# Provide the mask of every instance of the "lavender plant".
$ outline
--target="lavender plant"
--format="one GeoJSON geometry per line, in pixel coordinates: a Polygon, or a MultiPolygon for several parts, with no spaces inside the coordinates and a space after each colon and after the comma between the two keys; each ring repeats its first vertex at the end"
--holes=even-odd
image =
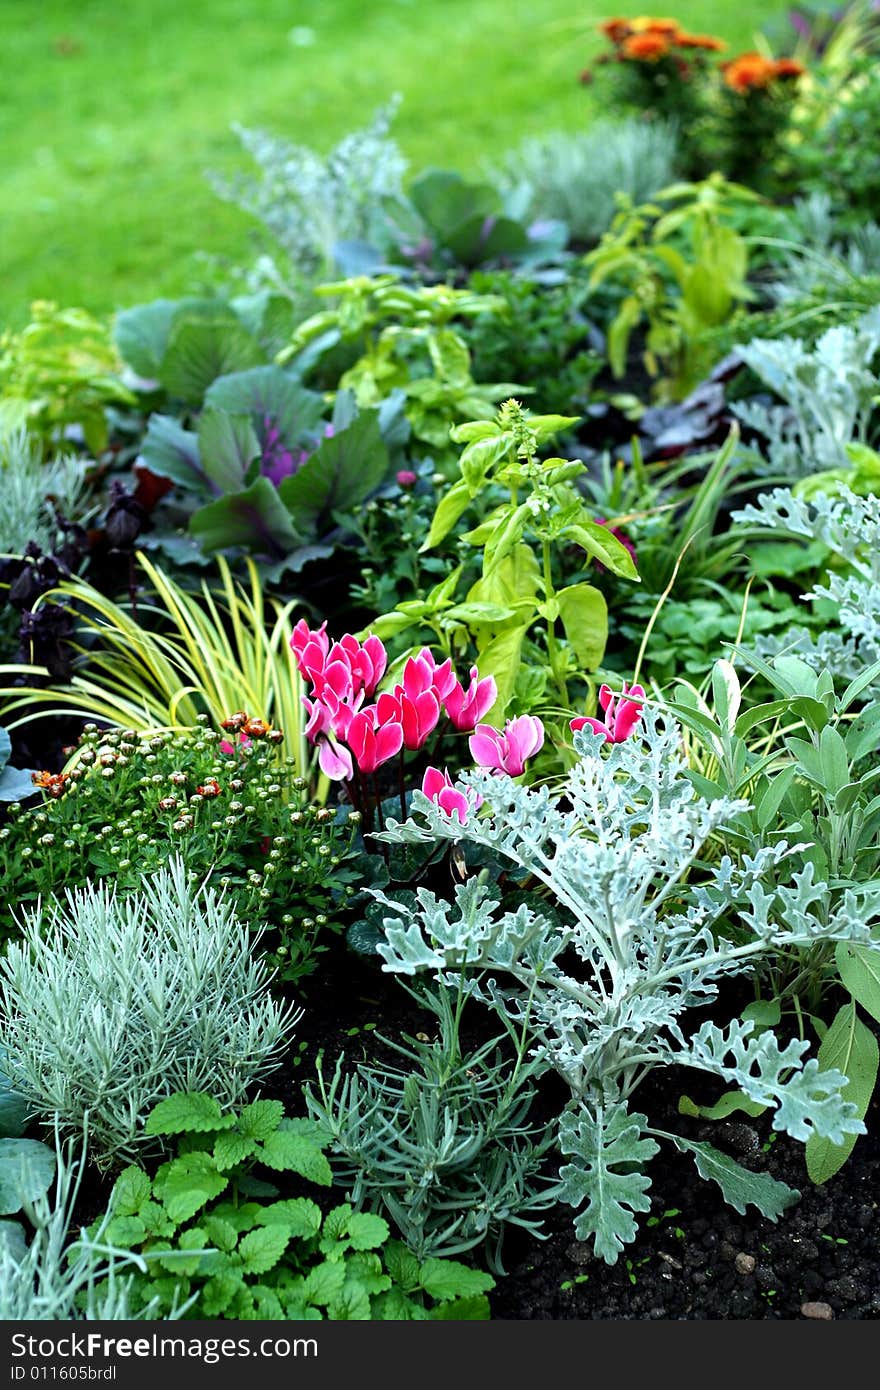
{"type": "Polygon", "coordinates": [[[138,1154],[151,1142],[144,1129],[147,1112],[172,1091],[206,1088],[227,1105],[240,1102],[250,1086],[274,1068],[295,1020],[295,1012],[274,1000],[266,989],[272,974],[253,952],[253,938],[223,895],[205,885],[192,884],[179,857],[144,882],[141,892],[120,898],[104,884],[67,893],[66,903],[36,908],[26,916],[21,941],[10,946],[0,965],[0,1039],[8,1079],[36,1115],[56,1115],[61,1132],[83,1133],[87,1117],[92,1155],[105,1167],[138,1154]]]}
{"type": "Polygon", "coordinates": [[[752,1020],[733,1019],[725,1028],[708,1021],[691,1033],[682,1015],[717,998],[720,981],[749,970],[764,954],[817,938],[865,942],[871,934],[847,899],[826,922],[812,913],[810,894],[783,878],[788,844],[762,847],[736,864],[725,854],[703,863],[704,847],[748,803],[727,797],[705,800],[696,791],[683,761],[680,729],[668,715],[645,711],[642,739],[605,746],[605,738],[585,731],[574,735],[579,759],[555,799],[548,787],[522,787],[508,777],[475,772],[460,779],[473,801],[478,793],[491,809],[467,817],[464,826],[416,791],[411,818],[402,824],[390,820],[381,838],[396,843],[443,840],[479,845],[541,883],[561,914],[562,926],[527,904],[506,911],[498,893],[478,874],[458,886],[451,904],[420,888],[414,909],[376,893],[387,909],[379,950],[388,972],[411,976],[421,971],[487,1005],[530,1035],[532,1056],[565,1079],[572,1096],[558,1123],[563,1199],[579,1210],[574,1229],[610,1264],[636,1235],[636,1214],[650,1209],[648,1164],[663,1138],[693,1156],[699,1175],[716,1180],[726,1199],[741,1212],[749,1202],[773,1220],[799,1195],[768,1175],[750,1173],[710,1145],[659,1129],[630,1104],[639,1085],[655,1068],[681,1064],[714,1074],[774,1111],[773,1127],[803,1141],[818,1133],[836,1142],[865,1128],[841,1093],[847,1077],[819,1067],[802,1040],[781,1043],[772,1031],[756,1032],[752,1020]]]}

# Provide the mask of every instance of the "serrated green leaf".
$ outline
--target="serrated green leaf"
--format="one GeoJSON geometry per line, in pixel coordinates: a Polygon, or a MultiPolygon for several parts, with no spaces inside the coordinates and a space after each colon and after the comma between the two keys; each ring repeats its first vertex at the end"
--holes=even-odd
{"type": "Polygon", "coordinates": [[[332,1182],[332,1172],[326,1157],[317,1145],[306,1136],[281,1129],[272,1134],[260,1149],[260,1161],[273,1170],[294,1172],[311,1181],[323,1186],[330,1186],[332,1182]]]}
{"type": "Polygon", "coordinates": [[[200,1291],[199,1302],[200,1313],[207,1318],[217,1318],[228,1310],[241,1289],[241,1275],[233,1272],[224,1272],[209,1279],[200,1291]]]}
{"type": "Polygon", "coordinates": [[[146,1223],[140,1216],[132,1215],[120,1215],[114,1217],[108,1222],[103,1238],[108,1244],[126,1249],[130,1249],[140,1246],[149,1235],[146,1223]]]}
{"type": "Polygon", "coordinates": [[[229,1177],[219,1172],[211,1156],[203,1152],[192,1152],[170,1161],[159,1168],[154,1183],[154,1192],[164,1206],[170,1217],[180,1224],[188,1220],[209,1201],[224,1191],[229,1183],[229,1177]]]}
{"type": "Polygon", "coordinates": [[[276,1202],[262,1209],[258,1220],[259,1224],[268,1226],[278,1224],[284,1226],[292,1237],[308,1239],[316,1235],[320,1229],[322,1216],[321,1210],[316,1203],[306,1198],[295,1198],[276,1202]]]}
{"type": "Polygon", "coordinates": [[[232,1223],[219,1217],[215,1213],[204,1217],[201,1223],[210,1244],[219,1250],[228,1253],[234,1251],[238,1242],[238,1232],[232,1223]]]}
{"type": "Polygon", "coordinates": [[[366,1290],[356,1282],[347,1281],[340,1292],[328,1305],[328,1318],[332,1320],[369,1320],[371,1316],[370,1299],[366,1290]]]}
{"type": "Polygon", "coordinates": [[[149,1135],[165,1135],[185,1133],[200,1133],[233,1128],[236,1122],[233,1115],[224,1115],[218,1102],[215,1098],[204,1092],[184,1093],[178,1092],[159,1102],[148,1115],[144,1131],[149,1135]]]}
{"type": "Polygon", "coordinates": [[[432,1297],[440,1301],[483,1294],[494,1288],[494,1279],[486,1272],[473,1269],[454,1260],[431,1257],[420,1263],[419,1276],[420,1286],[432,1297]]]}
{"type": "Polygon", "coordinates": [[[321,1306],[326,1306],[339,1296],[345,1282],[345,1266],[342,1260],[326,1260],[309,1271],[303,1283],[302,1293],[307,1302],[321,1306]]]}
{"type": "Polygon", "coordinates": [[[485,1295],[477,1295],[467,1298],[462,1298],[440,1304],[428,1313],[428,1317],[432,1320],[451,1320],[455,1321],[488,1320],[491,1316],[490,1302],[485,1295]]]}
{"type": "Polygon", "coordinates": [[[242,1134],[259,1141],[265,1141],[278,1128],[284,1116],[284,1106],[279,1100],[258,1100],[246,1106],[241,1111],[238,1122],[238,1128],[242,1134]]]}
{"type": "Polygon", "coordinates": [[[402,1241],[389,1241],[383,1253],[385,1266],[394,1282],[406,1293],[411,1292],[419,1287],[419,1279],[420,1271],[419,1262],[402,1241]]]}
{"type": "Polygon", "coordinates": [[[111,1195],[110,1208],[116,1216],[127,1216],[139,1213],[144,1203],[149,1200],[151,1192],[151,1183],[147,1174],[137,1166],[131,1164],[122,1171],[116,1181],[111,1195]]]}
{"type": "Polygon", "coordinates": [[[764,1216],[773,1221],[800,1198],[800,1193],[766,1173],[754,1173],[708,1144],[684,1139],[680,1136],[668,1135],[681,1151],[692,1153],[700,1177],[715,1181],[721,1189],[725,1201],[741,1214],[745,1214],[747,1204],[755,1206],[764,1216]]]}
{"type": "Polygon", "coordinates": [[[352,1215],[348,1223],[348,1228],[351,1247],[356,1251],[364,1251],[373,1250],[380,1246],[388,1239],[390,1232],[388,1224],[381,1216],[366,1212],[359,1212],[352,1215]]]}
{"type": "Polygon", "coordinates": [[[213,1156],[218,1169],[225,1171],[234,1167],[255,1152],[257,1148],[256,1140],[233,1131],[218,1134],[213,1151],[213,1156]]]}
{"type": "Polygon", "coordinates": [[[276,1223],[269,1226],[263,1226],[244,1236],[238,1247],[244,1272],[250,1274],[262,1274],[275,1267],[284,1253],[291,1238],[290,1229],[280,1224],[276,1223]]]}
{"type": "MultiPolygon", "coordinates": [[[[875,1087],[880,1063],[880,1050],[875,1035],[859,1018],[854,1000],[839,1009],[819,1047],[818,1060],[821,1070],[839,1070],[849,1079],[841,1094],[844,1099],[854,1104],[860,1117],[865,1115],[875,1087]]],[[[825,1182],[840,1170],[854,1147],[857,1135],[847,1134],[841,1144],[832,1144],[829,1139],[813,1133],[806,1143],[805,1154],[808,1176],[817,1185],[825,1182]]]]}

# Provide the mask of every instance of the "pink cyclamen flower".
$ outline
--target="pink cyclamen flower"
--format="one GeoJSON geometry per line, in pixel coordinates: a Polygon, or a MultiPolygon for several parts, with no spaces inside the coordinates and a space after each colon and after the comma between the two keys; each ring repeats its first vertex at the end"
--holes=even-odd
{"type": "Polygon", "coordinates": [[[377,706],[372,706],[358,712],[351,719],[346,740],[361,773],[373,773],[382,764],[399,753],[403,745],[403,727],[400,721],[380,722],[377,706]]]}
{"type": "Polygon", "coordinates": [[[640,718],[646,693],[640,685],[635,685],[628,689],[625,681],[620,695],[616,697],[607,683],[602,685],[599,692],[599,703],[605,717],[601,721],[592,717],[576,717],[569,722],[573,733],[588,726],[596,733],[603,734],[607,742],[620,743],[631,735],[640,718]]]}
{"type": "Polygon", "coordinates": [[[476,810],[482,803],[482,797],[474,791],[466,792],[455,787],[447,771],[442,772],[430,766],[425,772],[421,789],[424,795],[432,801],[450,818],[457,817],[461,825],[464,825],[471,810],[476,810]]]}
{"type": "Polygon", "coordinates": [[[417,655],[408,659],[404,668],[402,680],[403,689],[411,699],[428,690],[433,690],[441,704],[456,683],[451,658],[438,665],[430,649],[424,647],[417,655]]]}
{"type": "Polygon", "coordinates": [[[497,772],[505,772],[514,777],[523,774],[526,761],[540,750],[544,742],[544,726],[539,717],[524,715],[508,721],[502,732],[486,724],[479,724],[469,740],[470,750],[476,764],[497,772]]]}
{"type": "Polygon", "coordinates": [[[492,675],[480,680],[477,666],[473,666],[470,671],[470,684],[466,691],[457,679],[445,698],[445,708],[448,716],[456,729],[460,732],[472,731],[485,716],[497,700],[497,687],[495,679],[492,675]]]}
{"type": "Polygon", "coordinates": [[[438,724],[440,713],[440,702],[434,690],[430,689],[409,696],[403,686],[397,685],[393,692],[386,692],[379,695],[376,708],[379,722],[383,724],[395,724],[401,727],[403,747],[411,751],[421,749],[438,724]]]}

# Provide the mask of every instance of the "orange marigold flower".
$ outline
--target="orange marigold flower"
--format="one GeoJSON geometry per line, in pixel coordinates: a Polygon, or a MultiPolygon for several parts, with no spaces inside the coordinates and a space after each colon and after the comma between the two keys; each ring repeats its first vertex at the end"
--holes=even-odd
{"type": "Polygon", "coordinates": [[[783,58],[776,61],[774,65],[775,69],[774,77],[787,79],[800,77],[806,70],[803,64],[794,59],[788,58],[783,58]]]}
{"type": "Polygon", "coordinates": [[[62,795],[70,775],[65,773],[54,774],[48,771],[32,773],[31,779],[35,786],[47,791],[51,797],[58,798],[62,795]]]}
{"type": "Polygon", "coordinates": [[[197,786],[195,794],[204,798],[211,798],[219,796],[221,792],[221,788],[219,783],[216,778],[208,777],[204,785],[197,786]]]}
{"type": "Polygon", "coordinates": [[[666,38],[662,34],[644,32],[632,35],[624,41],[621,50],[622,56],[638,61],[656,61],[665,56],[669,53],[669,45],[666,38]]]}
{"type": "Polygon", "coordinates": [[[606,36],[612,43],[619,44],[632,32],[630,22],[622,18],[613,18],[601,23],[598,27],[600,32],[606,36]]]}
{"type": "Polygon", "coordinates": [[[678,22],[672,18],[660,17],[641,16],[630,21],[633,32],[638,33],[647,33],[659,35],[675,40],[681,31],[678,22]]]}
{"type": "Polygon", "coordinates": [[[721,65],[725,83],[733,90],[743,92],[768,86],[775,76],[775,63],[756,52],[749,52],[721,65]]]}
{"type": "Polygon", "coordinates": [[[676,45],[683,48],[698,49],[715,52],[723,52],[727,46],[725,42],[711,35],[695,34],[680,32],[675,39],[676,45]]]}

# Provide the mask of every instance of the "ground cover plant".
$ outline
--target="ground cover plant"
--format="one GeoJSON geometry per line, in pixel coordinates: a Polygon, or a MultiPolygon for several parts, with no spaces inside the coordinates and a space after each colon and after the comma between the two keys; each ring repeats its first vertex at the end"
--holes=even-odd
{"type": "MultiPolygon", "coordinates": [[[[89,237],[60,278],[18,279],[0,345],[0,1308],[10,1319],[449,1320],[501,1318],[876,1318],[880,974],[879,251],[871,204],[878,23],[873,5],[778,14],[765,32],[693,0],[671,16],[515,12],[498,38],[490,0],[469,7],[460,68],[426,90],[413,65],[452,20],[383,4],[356,35],[343,0],[261,57],[261,95],[225,109],[224,75],[242,72],[275,8],[243,24],[241,52],[220,52],[199,121],[210,179],[167,156],[168,120],[152,123],[163,187],[185,177],[188,218],[126,277],[115,237],[151,237],[160,209],[127,205],[107,231],[106,277],[95,290],[89,237]],[[292,63],[303,95],[285,125],[271,101],[292,63]],[[318,143],[307,119],[346,82],[318,143]],[[474,117],[468,64],[497,98],[474,117]],[[842,140],[851,177],[841,188],[833,152],[842,140]],[[556,83],[540,104],[537,73],[556,83]]],[[[101,60],[60,4],[33,28],[65,22],[51,59],[74,93],[101,60]]],[[[186,56],[190,22],[176,11],[156,33],[186,56]]],[[[192,57],[174,131],[205,90],[192,57]]],[[[40,185],[38,158],[12,200],[40,185]]]]}

